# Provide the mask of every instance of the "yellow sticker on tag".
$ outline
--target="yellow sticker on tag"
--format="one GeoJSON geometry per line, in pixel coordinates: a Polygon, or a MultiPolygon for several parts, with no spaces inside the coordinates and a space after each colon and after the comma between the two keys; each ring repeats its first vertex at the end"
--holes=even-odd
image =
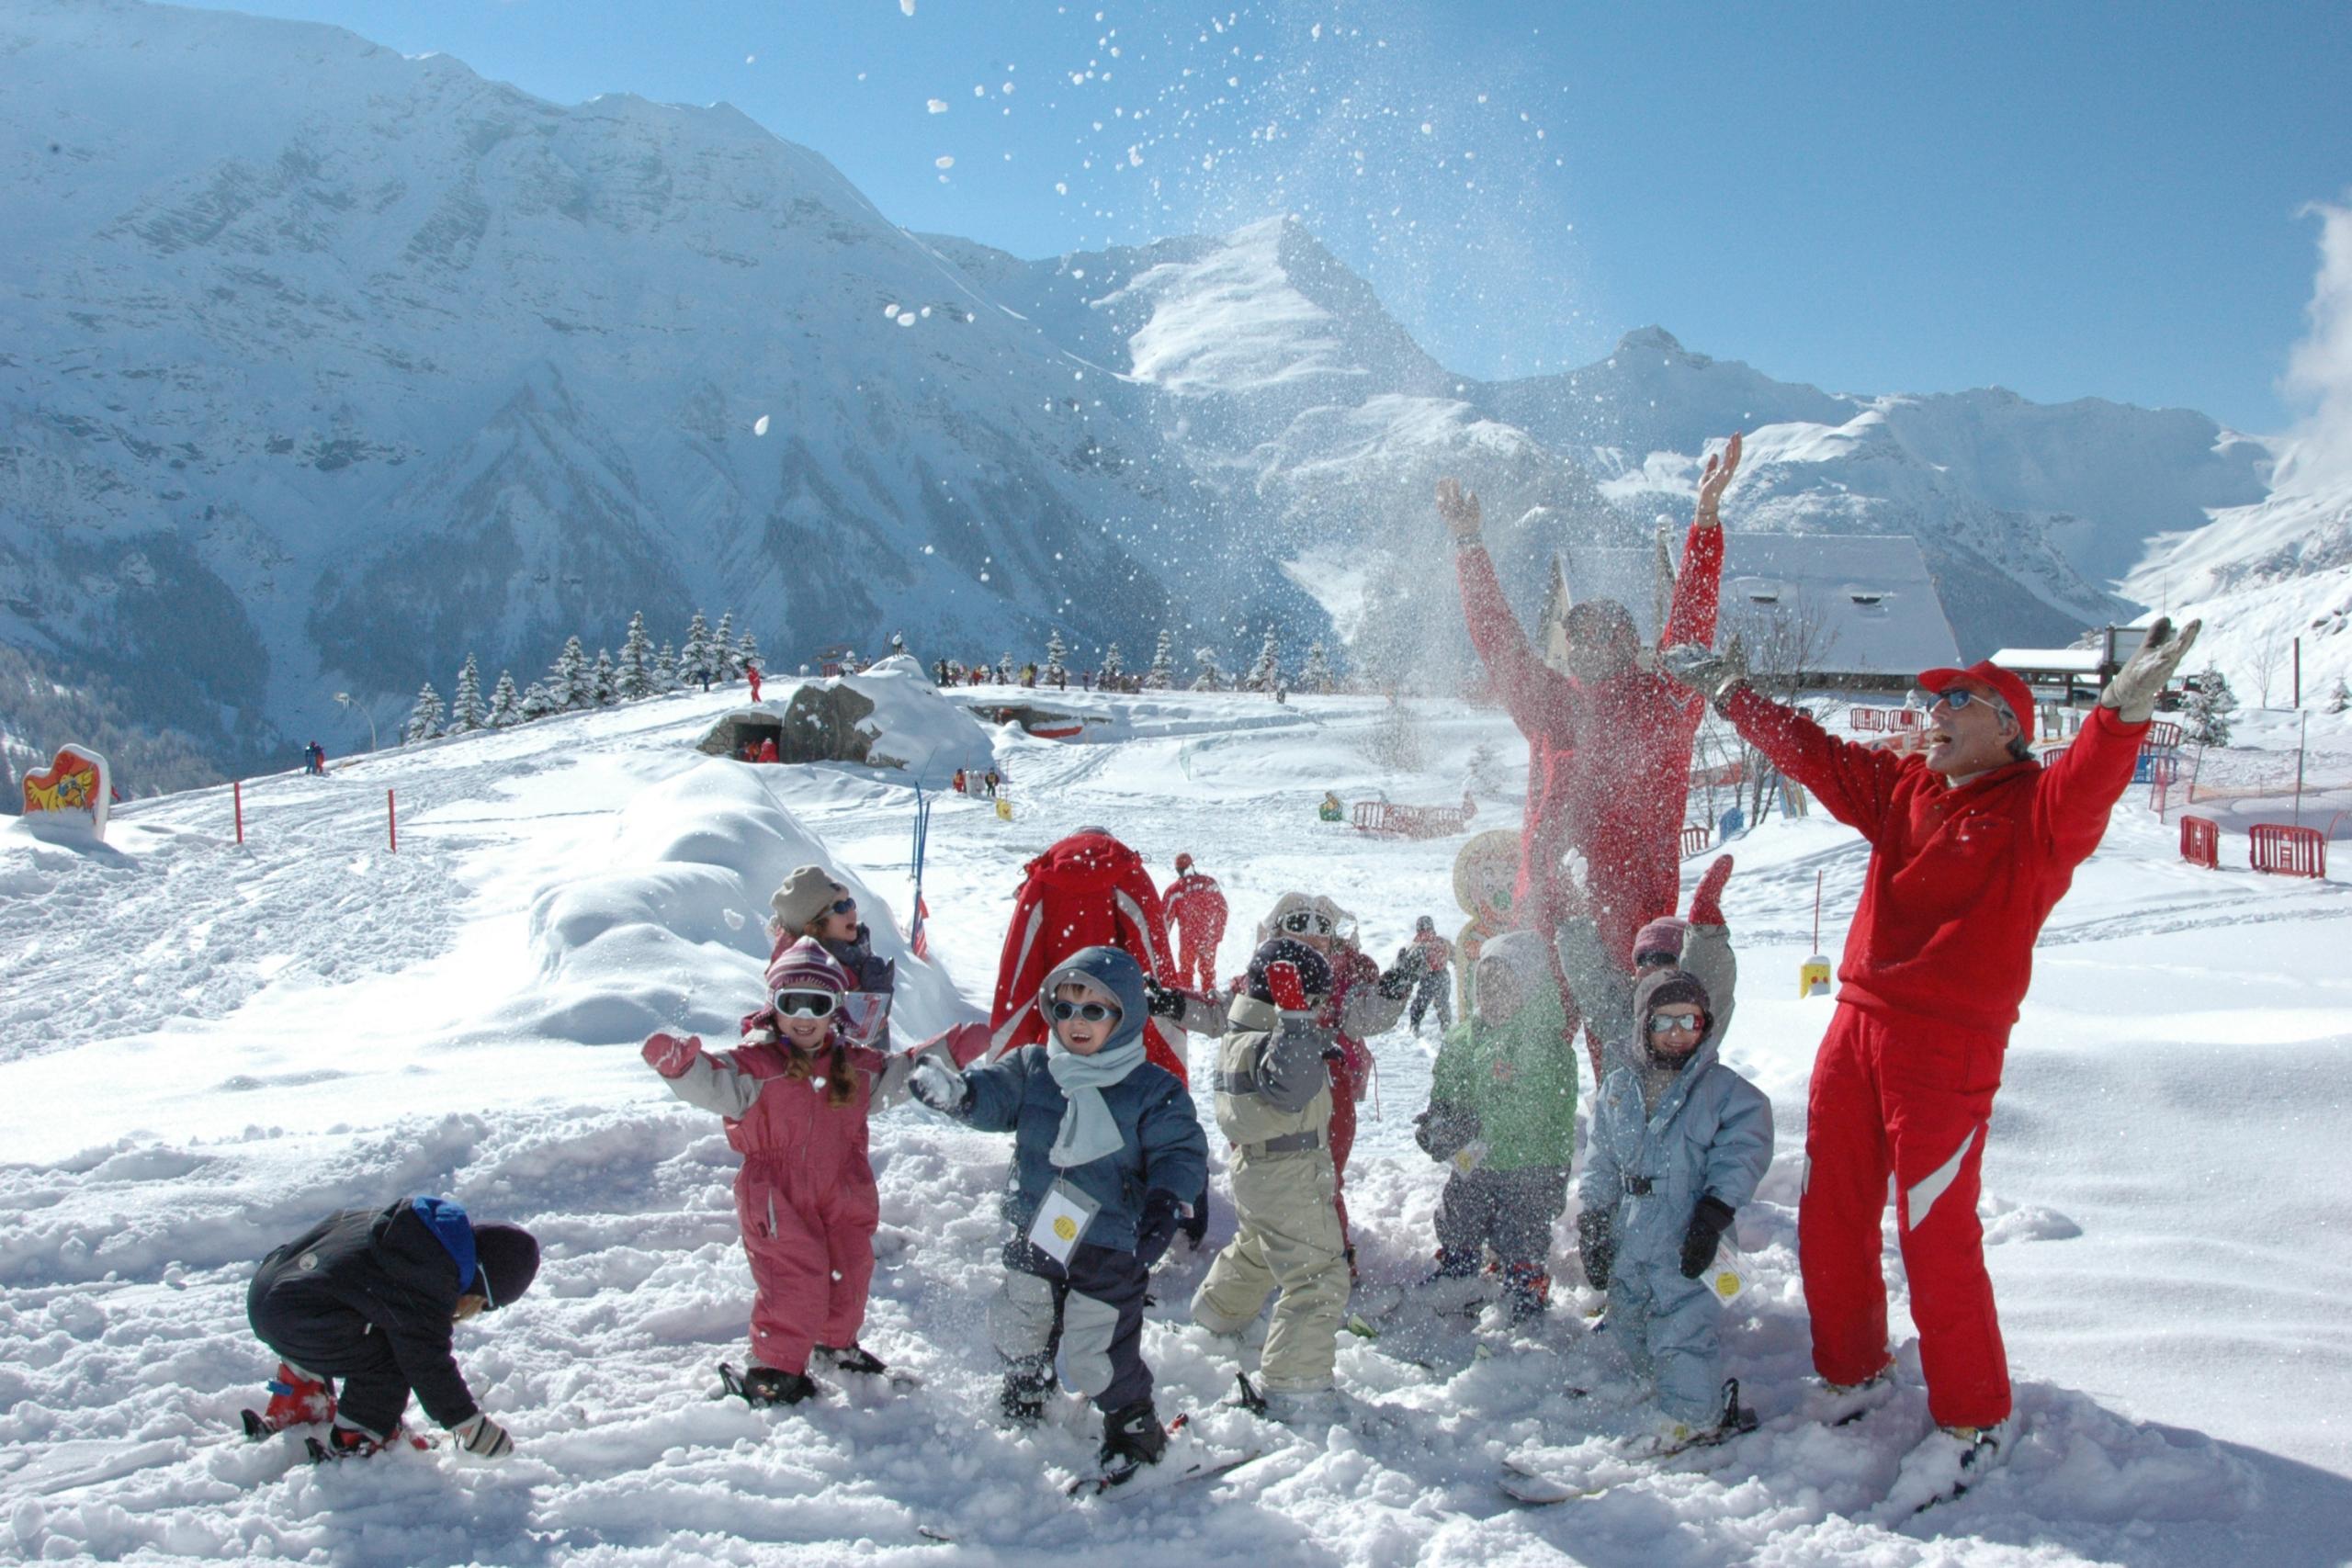
{"type": "Polygon", "coordinates": [[[1053,1222],[1053,1230],[1056,1236],[1064,1242],[1075,1242],[1080,1229],[1071,1216],[1064,1214],[1056,1216],[1053,1222]]]}

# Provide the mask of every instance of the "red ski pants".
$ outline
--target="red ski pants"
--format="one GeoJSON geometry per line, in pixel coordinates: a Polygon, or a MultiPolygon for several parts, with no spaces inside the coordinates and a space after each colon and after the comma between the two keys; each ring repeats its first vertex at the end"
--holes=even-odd
{"type": "Polygon", "coordinates": [[[752,1359],[756,1364],[786,1372],[805,1372],[814,1345],[841,1348],[854,1344],[862,1325],[875,1264],[873,1239],[878,1222],[878,1195],[872,1184],[842,1184],[799,1202],[785,1180],[769,1179],[758,1162],[747,1161],[737,1180],[737,1206],[755,1290],[751,1323],[752,1359]]]}
{"type": "Polygon", "coordinates": [[[1956,1028],[1918,1014],[1876,1015],[1840,1004],[1817,1053],[1809,1089],[1805,1175],[1799,1223],[1800,1264],[1818,1373],[1830,1383],[1855,1384],[1875,1374],[1888,1359],[1886,1292],[1882,1268],[1882,1219],[1890,1172],[1894,1181],[1898,1234],[1933,1418],[1942,1426],[1994,1425],[2010,1414],[2011,1392],[1977,1213],[1982,1159],[2006,1048],[2006,1034],[1956,1028]]]}
{"type": "Polygon", "coordinates": [[[1352,1247],[1344,1191],[1344,1172],[1357,1128],[1354,1075],[1335,1065],[1331,1074],[1332,1113],[1327,1130],[1328,1145],[1333,1158],[1335,1204],[1340,1221],[1343,1249],[1352,1247]]]}
{"type": "Polygon", "coordinates": [[[1207,991],[1216,988],[1216,959],[1226,922],[1225,913],[1205,908],[1196,913],[1187,913],[1177,921],[1179,941],[1177,984],[1207,991]]]}

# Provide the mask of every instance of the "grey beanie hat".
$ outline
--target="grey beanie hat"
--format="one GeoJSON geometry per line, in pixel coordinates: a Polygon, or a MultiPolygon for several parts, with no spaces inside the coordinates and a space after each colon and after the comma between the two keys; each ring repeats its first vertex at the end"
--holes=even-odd
{"type": "Polygon", "coordinates": [[[833,880],[823,867],[810,863],[797,868],[788,874],[772,897],[771,903],[776,923],[783,930],[797,935],[805,932],[808,926],[820,916],[831,903],[847,893],[847,889],[833,880]]]}

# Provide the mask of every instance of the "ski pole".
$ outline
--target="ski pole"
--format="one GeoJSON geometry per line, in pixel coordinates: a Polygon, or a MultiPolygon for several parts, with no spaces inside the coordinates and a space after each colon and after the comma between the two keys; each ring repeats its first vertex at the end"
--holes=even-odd
{"type": "Polygon", "coordinates": [[[241,847],[244,841],[242,810],[242,781],[232,781],[232,803],[234,814],[236,841],[241,847]]]}
{"type": "Polygon", "coordinates": [[[1819,927],[1823,886],[1823,880],[1826,874],[1826,869],[1816,869],[1816,896],[1813,921],[1813,944],[1815,950],[1819,952],[1819,927]]]}
{"type": "Polygon", "coordinates": [[[397,853],[397,838],[396,807],[393,790],[388,787],[387,794],[388,825],[388,834],[390,852],[397,853]]]}

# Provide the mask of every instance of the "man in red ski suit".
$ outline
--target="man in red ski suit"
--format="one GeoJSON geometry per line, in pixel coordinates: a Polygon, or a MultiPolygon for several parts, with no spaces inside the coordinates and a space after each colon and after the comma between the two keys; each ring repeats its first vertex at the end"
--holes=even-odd
{"type": "Polygon", "coordinates": [[[1216,880],[1193,869],[1193,856],[1181,852],[1174,863],[1178,874],[1161,894],[1161,906],[1170,927],[1178,935],[1180,944],[1176,964],[1177,985],[1191,987],[1196,975],[1198,988],[1205,992],[1216,988],[1216,957],[1228,914],[1227,903],[1216,880]]]}
{"type": "Polygon", "coordinates": [[[1872,846],[1864,886],[1843,953],[1838,1010],[1817,1051],[1809,1092],[1799,1256],[1818,1374],[1841,1390],[1876,1379],[1889,1363],[1880,1223],[1893,1173],[1898,1228],[1933,1419],[1965,1448],[1962,1466],[2000,1442],[2012,1398],[1977,1213],[1981,1164],[2009,1033],[2030,977],[2033,947],[2044,920],[2106,831],[2111,808],[2130,781],[2155,698],[2199,629],[2193,622],[2177,639],[2160,620],[2062,757],[2046,766],[2031,759],[2032,700],[2021,679],[1989,663],[1923,671],[1918,683],[1938,697],[1917,740],[1901,751],[1851,744],[1747,687],[1736,654],[1671,658],[1669,665],[1707,690],[1742,735],[1872,846]]]}
{"type": "MultiPolygon", "coordinates": [[[[1555,671],[1529,643],[1510,609],[1483,543],[1478,499],[1448,478],[1438,483],[1438,509],[1455,540],[1460,587],[1469,635],[1499,697],[1530,744],[1530,775],[1513,918],[1551,940],[1564,920],[1587,912],[1596,921],[1600,950],[1622,962],[1644,922],[1674,912],[1679,897],[1679,854],[1692,743],[1704,705],[1683,686],[1643,667],[1631,618],[1614,601],[1590,600],[1572,606],[1567,617],[1569,671],[1555,671]],[[1584,861],[1587,886],[1579,894],[1563,863],[1572,850],[1584,861]]],[[[1708,460],[1659,648],[1713,642],[1724,549],[1718,503],[1738,464],[1742,439],[1735,433],[1721,459],[1708,460]]]]}
{"type": "MultiPolygon", "coordinates": [[[[986,1058],[992,1061],[1013,1049],[1047,1041],[1047,1027],[1037,1004],[1044,977],[1072,954],[1090,946],[1113,945],[1129,953],[1148,978],[1161,987],[1182,987],[1170,948],[1161,900],[1140,856],[1102,828],[1081,828],[1028,863],[1001,956],[986,1058]]],[[[1144,1035],[1148,1060],[1187,1081],[1181,1032],[1169,1019],[1155,1016],[1144,1035]]]]}

